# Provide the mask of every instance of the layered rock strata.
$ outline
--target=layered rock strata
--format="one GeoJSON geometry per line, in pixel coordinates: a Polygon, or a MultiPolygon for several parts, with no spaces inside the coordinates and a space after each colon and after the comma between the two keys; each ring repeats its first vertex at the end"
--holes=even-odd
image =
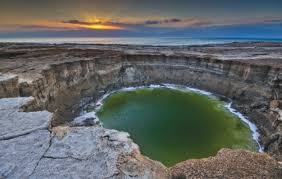
{"type": "Polygon", "coordinates": [[[282,44],[256,43],[239,44],[235,43],[224,45],[177,47],[152,47],[142,46],[56,45],[20,44],[2,44],[0,51],[0,98],[1,106],[0,129],[0,146],[4,151],[0,156],[0,176],[10,178],[16,177],[39,178],[73,177],[82,178],[124,178],[128,177],[143,178],[190,177],[198,178],[233,177],[237,176],[248,177],[275,178],[281,174],[282,145],[281,103],[282,87],[282,62],[282,44]],[[168,169],[158,162],[153,161],[141,155],[137,146],[131,140],[126,133],[104,129],[97,122],[85,121],[78,123],[71,122],[84,104],[97,98],[107,91],[127,86],[133,86],[163,83],[170,83],[190,86],[209,91],[232,99],[235,108],[250,118],[257,126],[261,135],[260,143],[264,146],[266,154],[257,154],[241,150],[222,150],[215,158],[199,160],[189,160],[168,169]],[[17,160],[25,161],[31,154],[36,153],[29,167],[17,160]],[[211,172],[209,165],[223,166],[221,172],[215,173],[211,172]],[[245,159],[250,159],[261,173],[255,174],[251,172],[253,166],[245,159]],[[246,170],[239,171],[238,165],[242,165],[246,170]],[[33,140],[36,135],[43,140],[33,140]],[[15,150],[6,150],[10,147],[15,150]],[[8,162],[11,157],[13,162],[8,162]],[[16,98],[6,98],[20,96],[16,98]]]}

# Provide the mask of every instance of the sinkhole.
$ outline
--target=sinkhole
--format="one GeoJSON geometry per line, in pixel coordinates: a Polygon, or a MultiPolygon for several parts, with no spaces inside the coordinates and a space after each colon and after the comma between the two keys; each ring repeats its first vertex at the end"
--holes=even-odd
{"type": "Polygon", "coordinates": [[[135,143],[139,145],[142,154],[147,156],[154,160],[160,161],[167,166],[171,166],[179,162],[189,159],[196,159],[203,158],[215,155],[221,148],[240,148],[255,151],[259,150],[258,144],[252,135],[252,131],[248,125],[226,107],[228,103],[212,95],[208,95],[186,89],[162,87],[142,87],[140,88],[134,88],[113,92],[102,99],[102,105],[96,109],[96,115],[102,123],[103,127],[128,132],[135,143]]]}

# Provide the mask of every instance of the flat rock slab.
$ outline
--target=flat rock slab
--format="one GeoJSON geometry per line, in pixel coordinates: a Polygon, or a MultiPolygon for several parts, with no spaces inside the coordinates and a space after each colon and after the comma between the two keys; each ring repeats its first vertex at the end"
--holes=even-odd
{"type": "Polygon", "coordinates": [[[0,99],[0,140],[4,140],[12,138],[30,133],[40,129],[47,129],[52,118],[52,113],[51,113],[47,111],[29,112],[23,112],[19,111],[19,108],[23,105],[33,100],[33,98],[29,97],[19,97],[17,98],[4,98],[0,99]]]}
{"type": "MultiPolygon", "coordinates": [[[[110,130],[99,127],[74,127],[70,128],[63,138],[53,137],[50,148],[39,163],[35,171],[30,178],[100,178],[129,178],[130,176],[134,178],[154,178],[154,176],[159,175],[165,176],[167,174],[164,166],[157,162],[154,163],[154,168],[149,165],[145,165],[143,161],[137,161],[134,156],[134,152],[138,152],[138,146],[132,142],[127,133],[110,130]],[[127,165],[130,160],[133,163],[129,166],[137,166],[134,171],[130,171],[122,165],[127,165]],[[129,156],[130,159],[121,161],[122,156],[129,156]]],[[[144,158],[144,161],[149,160],[144,158]]],[[[66,130],[64,127],[62,130],[66,130]]]]}
{"type": "Polygon", "coordinates": [[[21,112],[21,106],[32,103],[33,97],[4,98],[0,99],[0,178],[97,178],[126,178],[130,177],[139,178],[162,178],[167,177],[168,171],[162,164],[143,157],[139,152],[139,148],[129,137],[128,133],[105,129],[98,125],[89,127],[82,126],[80,127],[56,127],[52,129],[52,136],[47,129],[52,118],[52,114],[46,111],[30,112],[21,112]]]}
{"type": "Polygon", "coordinates": [[[18,97],[16,98],[4,98],[0,99],[0,178],[28,178],[32,174],[40,160],[49,147],[51,138],[50,133],[47,129],[52,118],[52,114],[46,111],[32,112],[21,112],[20,109],[22,106],[27,104],[33,101],[33,97],[18,97]]]}
{"type": "Polygon", "coordinates": [[[25,135],[8,140],[0,140],[0,178],[12,178],[10,179],[19,178],[28,178],[32,173],[36,167],[39,161],[48,148],[50,139],[50,132],[47,130],[39,130],[26,135],[25,135]]]}
{"type": "Polygon", "coordinates": [[[12,110],[19,111],[20,108],[25,104],[30,102],[35,98],[31,97],[17,97],[15,98],[1,98],[0,101],[0,110],[12,110]]]}

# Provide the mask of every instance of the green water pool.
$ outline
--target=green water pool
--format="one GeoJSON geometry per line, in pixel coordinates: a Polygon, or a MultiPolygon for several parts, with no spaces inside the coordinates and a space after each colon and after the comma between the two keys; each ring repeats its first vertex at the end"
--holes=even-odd
{"type": "Polygon", "coordinates": [[[146,87],[128,91],[119,91],[112,94],[103,100],[103,104],[97,112],[97,115],[105,128],[108,128],[128,132],[133,140],[138,144],[142,153],[152,159],[160,161],[167,166],[171,166],[184,160],[208,157],[216,154],[222,148],[242,148],[254,151],[258,151],[258,146],[256,142],[252,137],[252,133],[248,126],[244,123],[236,116],[227,110],[224,106],[224,102],[212,97],[189,91],[165,88],[144,88],[146,87]]]}

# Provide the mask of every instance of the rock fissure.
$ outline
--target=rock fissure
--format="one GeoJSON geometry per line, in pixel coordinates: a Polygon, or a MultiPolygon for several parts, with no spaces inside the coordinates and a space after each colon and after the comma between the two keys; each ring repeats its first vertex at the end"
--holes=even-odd
{"type": "Polygon", "coordinates": [[[84,159],[76,158],[71,156],[65,157],[56,157],[48,156],[44,156],[41,158],[51,159],[55,159],[53,160],[59,159],[63,159],[61,160],[68,159],[73,159],[79,161],[86,160],[88,159],[84,159]]]}
{"type": "Polygon", "coordinates": [[[51,146],[51,142],[53,137],[51,136],[51,132],[50,134],[50,138],[48,142],[48,147],[47,148],[39,159],[36,163],[36,164],[30,175],[28,177],[32,176],[38,166],[40,162],[44,157],[44,156],[47,152],[51,146]]]}
{"type": "Polygon", "coordinates": [[[48,128],[38,128],[36,129],[35,129],[29,132],[17,135],[14,135],[7,137],[0,138],[0,141],[3,141],[12,139],[20,137],[25,136],[37,131],[46,129],[48,128]]]}

